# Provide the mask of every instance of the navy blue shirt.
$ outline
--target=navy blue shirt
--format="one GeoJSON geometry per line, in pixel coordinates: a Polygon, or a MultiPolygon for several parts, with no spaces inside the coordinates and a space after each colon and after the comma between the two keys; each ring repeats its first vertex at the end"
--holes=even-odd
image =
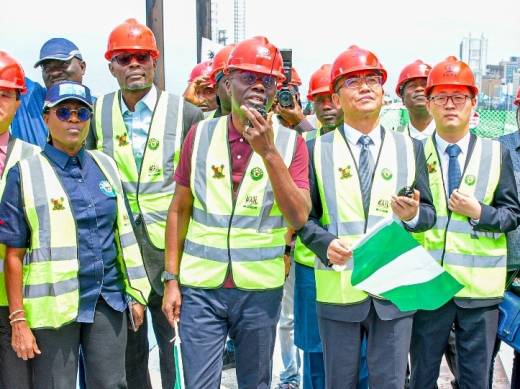
{"type": "MultiPolygon", "coordinates": [[[[74,158],[48,144],[43,152],[55,170],[68,196],[76,223],[78,238],[79,273],[80,302],[77,322],[93,323],[96,304],[100,296],[115,310],[121,312],[126,309],[127,304],[123,290],[123,278],[116,261],[117,251],[115,241],[115,235],[117,207],[115,195],[106,178],[92,157],[83,148],[74,158]]],[[[23,204],[20,186],[20,167],[16,165],[8,172],[6,186],[0,207],[0,241],[10,247],[30,248],[30,229],[23,210],[23,204]]],[[[67,226],[62,228],[73,228],[67,226]]]]}

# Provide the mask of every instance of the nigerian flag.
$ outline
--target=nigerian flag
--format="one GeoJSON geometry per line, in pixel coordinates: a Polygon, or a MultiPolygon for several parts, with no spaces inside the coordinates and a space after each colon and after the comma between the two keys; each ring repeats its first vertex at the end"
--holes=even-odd
{"type": "Polygon", "coordinates": [[[353,257],[354,263],[351,283],[357,288],[372,294],[381,296],[391,301],[402,311],[407,311],[419,309],[432,310],[439,308],[451,299],[463,286],[459,283],[437,263],[434,259],[400,224],[391,218],[387,218],[375,225],[353,248],[353,257]]]}

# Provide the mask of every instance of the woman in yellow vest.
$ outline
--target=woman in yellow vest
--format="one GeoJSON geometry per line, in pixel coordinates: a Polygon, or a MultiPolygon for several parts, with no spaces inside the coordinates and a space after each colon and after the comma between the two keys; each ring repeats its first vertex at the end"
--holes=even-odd
{"type": "Polygon", "coordinates": [[[92,114],[92,100],[89,89],[78,83],[66,81],[54,85],[47,91],[43,115],[50,132],[50,139],[43,152],[18,163],[9,172],[0,212],[0,242],[6,245],[5,275],[12,332],[12,346],[19,358],[31,361],[35,388],[76,388],[79,348],[81,347],[85,362],[87,387],[100,388],[126,388],[125,367],[125,353],[128,324],[136,328],[142,323],[146,301],[150,288],[125,204],[121,183],[114,160],[98,151],[85,151],[83,144],[88,131],[92,114]],[[129,306],[131,320],[127,321],[126,311],[129,306]]]}

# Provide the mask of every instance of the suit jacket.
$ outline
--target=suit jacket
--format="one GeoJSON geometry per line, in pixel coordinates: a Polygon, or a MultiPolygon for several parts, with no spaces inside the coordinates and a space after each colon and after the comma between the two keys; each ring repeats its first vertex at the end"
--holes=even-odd
{"type": "MultiPolygon", "coordinates": [[[[321,226],[320,221],[322,214],[322,207],[314,169],[314,142],[310,140],[307,144],[309,149],[310,159],[309,177],[312,208],[308,221],[303,228],[297,232],[303,243],[312,250],[325,265],[330,266],[327,256],[327,249],[332,240],[338,238],[321,226]]],[[[379,317],[383,320],[389,320],[411,315],[416,311],[401,312],[391,301],[369,297],[361,303],[345,305],[317,303],[317,309],[318,315],[334,320],[357,322],[364,320],[368,314],[372,302],[379,317]]],[[[430,190],[425,158],[422,143],[413,139],[416,167],[416,188],[421,192],[419,219],[415,227],[411,229],[403,223],[406,229],[415,232],[421,232],[431,228],[436,223],[436,215],[430,190]]],[[[338,130],[342,133],[345,142],[347,142],[342,125],[338,130]]],[[[382,128],[383,143],[386,136],[386,130],[382,128]]]]}

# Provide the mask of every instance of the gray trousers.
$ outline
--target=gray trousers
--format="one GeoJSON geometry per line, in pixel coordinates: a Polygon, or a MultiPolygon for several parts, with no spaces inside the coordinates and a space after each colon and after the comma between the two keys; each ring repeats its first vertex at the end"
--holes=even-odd
{"type": "Polygon", "coordinates": [[[33,331],[38,345],[42,353],[32,361],[34,384],[34,389],[67,389],[76,388],[79,350],[81,345],[84,358],[86,385],[88,389],[120,389],[127,388],[125,374],[125,364],[124,355],[127,336],[127,318],[125,312],[117,312],[100,300],[97,305],[93,324],[75,323],[66,325],[58,329],[37,329],[33,331]]]}
{"type": "Polygon", "coordinates": [[[413,315],[390,320],[382,320],[378,316],[372,303],[368,315],[362,322],[353,322],[334,320],[318,316],[319,329],[322,342],[325,367],[326,389],[353,389],[357,387],[361,344],[364,336],[367,336],[367,357],[369,384],[370,389],[403,389],[405,382],[407,362],[412,327],[413,315]]]}
{"type": "Polygon", "coordinates": [[[31,367],[31,361],[24,361],[16,355],[11,345],[11,328],[8,317],[9,315],[9,308],[1,306],[0,309],[0,389],[31,389],[32,376],[31,367]]]}
{"type": "Polygon", "coordinates": [[[489,389],[489,372],[496,335],[498,320],[498,305],[480,308],[461,308],[451,301],[435,311],[419,311],[415,314],[411,346],[411,370],[410,389],[431,389],[436,387],[442,357],[448,343],[449,333],[455,323],[456,362],[458,371],[457,381],[460,389],[489,389]]]}
{"type": "Polygon", "coordinates": [[[223,362],[222,353],[228,332],[235,344],[237,382],[239,389],[266,389],[271,388],[272,362],[276,333],[276,328],[280,313],[280,305],[283,292],[282,288],[268,291],[247,291],[221,288],[209,290],[183,287],[180,325],[181,347],[186,388],[193,389],[219,389],[223,362]]]}

